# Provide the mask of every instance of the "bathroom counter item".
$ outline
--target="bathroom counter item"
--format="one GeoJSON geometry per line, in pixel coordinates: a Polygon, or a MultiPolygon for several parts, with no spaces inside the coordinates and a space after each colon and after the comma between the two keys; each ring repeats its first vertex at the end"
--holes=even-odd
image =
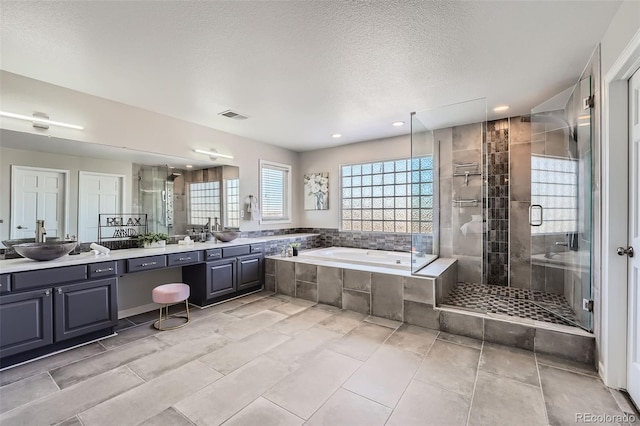
{"type": "Polygon", "coordinates": [[[96,263],[111,260],[124,260],[144,257],[149,256],[167,254],[191,252],[195,251],[262,243],[271,241],[286,240],[293,238],[302,238],[315,236],[318,234],[304,233],[305,234],[289,234],[255,238],[238,238],[231,242],[224,243],[220,242],[214,243],[215,242],[196,243],[192,245],[186,245],[170,244],[163,248],[153,249],[136,248],[117,250],[113,250],[107,255],[96,256],[91,253],[83,253],[79,255],[71,256],[64,256],[44,263],[24,258],[0,260],[0,273],[4,274],[35,270],[61,267],[66,266],[96,263]]]}

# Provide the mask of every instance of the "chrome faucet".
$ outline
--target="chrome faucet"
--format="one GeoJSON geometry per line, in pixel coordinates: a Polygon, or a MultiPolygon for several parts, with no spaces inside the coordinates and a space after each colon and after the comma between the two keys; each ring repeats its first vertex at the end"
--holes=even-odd
{"type": "Polygon", "coordinates": [[[35,241],[37,243],[42,243],[46,242],[46,231],[44,223],[46,221],[42,220],[36,220],[35,241]]]}

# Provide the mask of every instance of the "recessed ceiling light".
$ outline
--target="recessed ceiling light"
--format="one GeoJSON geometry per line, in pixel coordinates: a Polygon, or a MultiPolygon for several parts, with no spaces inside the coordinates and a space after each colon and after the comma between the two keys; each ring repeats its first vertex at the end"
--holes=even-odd
{"type": "Polygon", "coordinates": [[[342,134],[336,133],[334,134],[332,134],[332,138],[341,138],[342,136],[342,134]]]}
{"type": "Polygon", "coordinates": [[[403,126],[406,123],[403,121],[396,121],[392,123],[392,126],[397,127],[403,126]]]}
{"type": "Polygon", "coordinates": [[[189,168],[193,168],[193,166],[191,165],[187,165],[184,167],[189,168]]]}
{"type": "Polygon", "coordinates": [[[508,105],[500,105],[502,106],[498,106],[493,109],[494,112],[501,112],[506,111],[511,107],[508,105]]]}

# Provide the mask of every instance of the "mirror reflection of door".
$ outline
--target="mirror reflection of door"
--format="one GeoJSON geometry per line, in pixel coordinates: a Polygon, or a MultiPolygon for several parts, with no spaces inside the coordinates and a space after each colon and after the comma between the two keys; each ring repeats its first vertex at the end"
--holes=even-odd
{"type": "Polygon", "coordinates": [[[78,240],[84,242],[93,242],[98,241],[98,220],[99,214],[122,214],[124,181],[124,176],[110,174],[79,171],[79,178],[78,221],[78,240]]]}
{"type": "Polygon", "coordinates": [[[48,238],[64,236],[65,232],[67,188],[69,171],[12,165],[11,170],[11,238],[35,238],[35,226],[36,220],[44,220],[48,238]]]}

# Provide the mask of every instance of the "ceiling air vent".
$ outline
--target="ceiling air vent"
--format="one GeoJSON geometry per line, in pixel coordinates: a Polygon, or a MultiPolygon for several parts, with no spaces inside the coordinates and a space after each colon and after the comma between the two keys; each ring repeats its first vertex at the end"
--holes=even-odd
{"type": "Polygon", "coordinates": [[[248,118],[247,116],[241,114],[231,110],[227,110],[218,114],[221,115],[225,117],[237,120],[244,120],[248,118]]]}

